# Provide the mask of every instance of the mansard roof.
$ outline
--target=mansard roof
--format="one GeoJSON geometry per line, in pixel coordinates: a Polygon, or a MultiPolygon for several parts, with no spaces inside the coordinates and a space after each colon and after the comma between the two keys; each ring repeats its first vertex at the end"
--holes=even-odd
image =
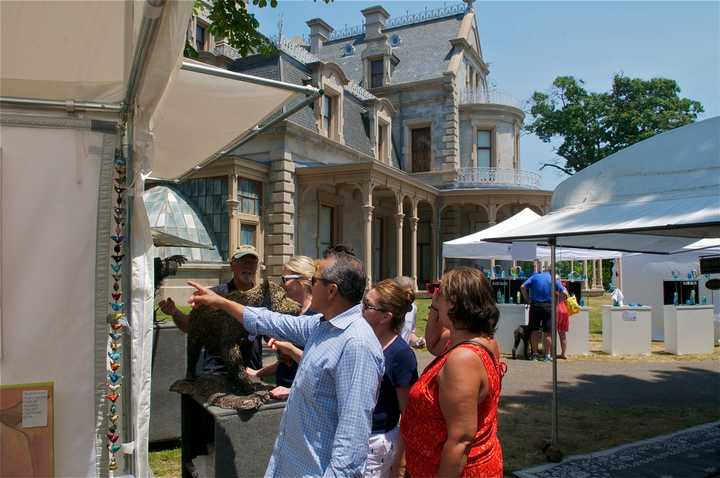
{"type": "MultiPolygon", "coordinates": [[[[451,41],[457,37],[466,11],[451,15],[384,29],[393,53],[399,61],[392,74],[391,84],[406,83],[442,77],[443,73],[447,71],[453,48],[451,41]],[[392,41],[397,36],[396,43],[392,41]]],[[[365,36],[361,29],[358,35],[327,41],[320,49],[318,56],[321,60],[334,62],[341,66],[349,78],[357,83],[362,83],[362,53],[365,42],[365,36]]]]}

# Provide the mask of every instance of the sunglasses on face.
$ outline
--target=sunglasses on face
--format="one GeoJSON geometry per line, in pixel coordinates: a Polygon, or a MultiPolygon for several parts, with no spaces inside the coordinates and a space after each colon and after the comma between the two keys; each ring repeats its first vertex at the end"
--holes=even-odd
{"type": "Polygon", "coordinates": [[[315,286],[318,281],[321,281],[326,284],[336,284],[335,282],[319,277],[313,276],[311,279],[311,285],[314,286],[315,286]]]}
{"type": "Polygon", "coordinates": [[[291,275],[287,275],[281,276],[282,283],[285,284],[293,280],[302,279],[304,276],[297,274],[289,274],[291,275]]]}
{"type": "Polygon", "coordinates": [[[362,306],[363,310],[369,310],[367,309],[374,310],[380,312],[385,312],[383,309],[377,306],[372,305],[367,302],[367,300],[363,300],[362,302],[362,306]]]}

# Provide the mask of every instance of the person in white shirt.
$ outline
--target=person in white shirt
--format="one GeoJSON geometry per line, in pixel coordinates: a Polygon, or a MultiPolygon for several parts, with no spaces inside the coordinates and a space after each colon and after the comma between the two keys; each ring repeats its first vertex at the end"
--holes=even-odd
{"type": "Polygon", "coordinates": [[[412,307],[410,311],[406,313],[403,327],[399,335],[404,340],[412,347],[417,348],[421,348],[425,346],[425,339],[422,337],[417,337],[415,333],[416,331],[416,326],[417,306],[414,301],[414,289],[415,291],[414,282],[410,277],[404,276],[400,276],[395,279],[395,281],[403,290],[409,290],[412,294],[412,307]]]}

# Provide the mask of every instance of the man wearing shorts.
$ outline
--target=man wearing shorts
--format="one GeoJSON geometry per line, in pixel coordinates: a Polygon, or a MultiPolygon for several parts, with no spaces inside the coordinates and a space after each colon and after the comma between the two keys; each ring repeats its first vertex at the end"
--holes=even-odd
{"type": "MultiPolygon", "coordinates": [[[[539,338],[541,329],[544,333],[544,351],[545,355],[544,360],[547,361],[552,359],[550,352],[552,346],[551,327],[551,276],[546,267],[545,271],[536,273],[523,283],[521,287],[521,291],[526,303],[530,303],[529,323],[529,327],[531,331],[531,346],[536,359],[543,360],[538,353],[539,338]]],[[[568,295],[560,280],[556,280],[556,289],[559,300],[564,300],[568,295]]]]}

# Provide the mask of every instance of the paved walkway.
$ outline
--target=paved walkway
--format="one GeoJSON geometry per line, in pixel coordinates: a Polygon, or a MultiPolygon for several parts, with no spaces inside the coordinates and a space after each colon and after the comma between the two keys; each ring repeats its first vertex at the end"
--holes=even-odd
{"type": "MultiPolygon", "coordinates": [[[[685,361],[654,363],[650,362],[558,361],[558,386],[560,403],[568,405],[701,407],[717,406],[720,411],[720,363],[711,360],[693,362],[685,361]]],[[[552,363],[521,360],[514,360],[507,358],[508,372],[503,382],[503,403],[519,402],[528,403],[550,401],[552,392],[552,363]]],[[[419,352],[418,357],[420,371],[433,358],[428,352],[419,352]]]]}

